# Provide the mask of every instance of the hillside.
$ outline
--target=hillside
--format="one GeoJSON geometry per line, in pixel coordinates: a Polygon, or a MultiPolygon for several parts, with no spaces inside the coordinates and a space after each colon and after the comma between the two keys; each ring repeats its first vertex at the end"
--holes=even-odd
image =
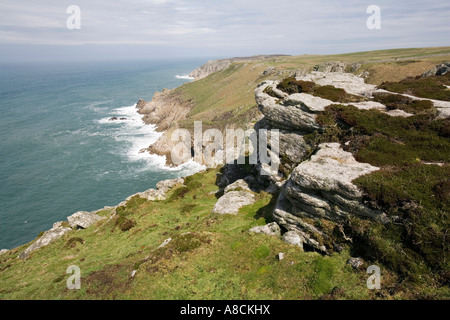
{"type": "Polygon", "coordinates": [[[175,89],[156,94],[152,102],[141,101],[138,106],[146,121],[159,125],[166,135],[149,149],[164,155],[169,149],[167,134],[179,127],[191,129],[194,120],[203,120],[204,128],[250,127],[280,130],[280,168],[269,176],[262,175],[263,165],[227,165],[207,170],[186,178],[159,183],[156,188],[132,196],[116,206],[89,213],[78,213],[39,235],[33,242],[0,254],[0,299],[415,299],[419,298],[440,299],[450,297],[448,258],[450,147],[448,124],[450,73],[420,77],[423,73],[450,59],[450,47],[442,48],[400,49],[327,56],[264,56],[232,60],[221,70],[210,65],[207,69],[215,72],[175,89]],[[380,290],[368,290],[366,268],[375,264],[382,269],[382,286],[380,290]],[[81,271],[81,290],[67,290],[67,267],[77,265],[81,271]]]}
{"type": "MultiPolygon", "coordinates": [[[[177,105],[180,110],[184,110],[175,122],[168,121],[171,117],[167,109],[163,108],[157,118],[147,122],[162,126],[162,130],[167,132],[149,149],[153,153],[167,155],[170,148],[170,136],[174,129],[179,127],[191,129],[195,120],[201,120],[205,129],[212,127],[222,129],[226,127],[235,127],[244,128],[258,116],[257,106],[254,99],[254,90],[258,84],[266,80],[279,80],[288,76],[305,74],[313,69],[333,71],[340,70],[363,76],[367,83],[379,85],[384,81],[398,81],[406,77],[419,75],[432,68],[437,64],[447,60],[450,55],[450,48],[396,49],[324,56],[316,55],[288,56],[258,56],[245,59],[241,58],[229,59],[227,64],[223,64],[221,60],[213,68],[227,67],[197,81],[187,83],[175,89],[166,92],[164,96],[156,95],[153,102],[147,103],[148,112],[152,113],[157,105],[177,105]]],[[[142,114],[146,114],[146,110],[142,110],[142,114]]]]}

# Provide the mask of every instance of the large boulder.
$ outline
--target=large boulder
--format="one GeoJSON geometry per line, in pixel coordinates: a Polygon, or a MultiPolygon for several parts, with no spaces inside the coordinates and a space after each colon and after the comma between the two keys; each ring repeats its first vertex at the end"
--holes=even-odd
{"type": "Polygon", "coordinates": [[[22,259],[27,259],[32,252],[42,247],[46,246],[52,242],[60,238],[65,234],[71,231],[72,229],[64,226],[62,222],[56,222],[50,230],[45,231],[43,235],[36,240],[23,252],[18,257],[22,259]]]}
{"type": "Polygon", "coordinates": [[[78,228],[85,229],[101,220],[105,219],[105,217],[102,217],[98,215],[93,212],[79,211],[68,217],[67,218],[68,221],[71,228],[78,228]]]}
{"type": "Polygon", "coordinates": [[[254,204],[255,200],[255,197],[253,193],[245,191],[230,191],[220,197],[212,210],[213,213],[224,214],[231,214],[235,215],[238,214],[240,208],[246,205],[254,204]]]}
{"type": "MultiPolygon", "coordinates": [[[[293,105],[289,103],[285,105],[282,104],[284,100],[277,97],[270,96],[267,92],[267,88],[274,92],[280,91],[276,87],[279,82],[273,81],[266,81],[256,88],[255,93],[255,99],[258,105],[258,107],[265,117],[266,121],[276,128],[290,130],[312,131],[322,129],[315,121],[316,114],[309,111],[311,110],[304,109],[301,104],[293,105]]],[[[289,96],[284,94],[285,99],[289,96]]]]}

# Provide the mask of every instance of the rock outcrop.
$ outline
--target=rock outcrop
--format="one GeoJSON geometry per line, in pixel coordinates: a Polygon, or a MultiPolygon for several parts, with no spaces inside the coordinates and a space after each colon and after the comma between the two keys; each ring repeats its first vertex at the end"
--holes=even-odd
{"type": "Polygon", "coordinates": [[[165,88],[162,92],[155,92],[155,93],[151,101],[146,103],[144,100],[139,100],[136,106],[139,113],[143,115],[143,121],[148,124],[152,124],[156,126],[156,131],[165,131],[171,127],[180,120],[185,119],[192,106],[190,102],[185,101],[173,91],[165,88]]]}
{"type": "Polygon", "coordinates": [[[361,205],[362,193],[351,181],[363,175],[379,170],[379,168],[364,163],[360,163],[356,161],[351,153],[343,150],[339,143],[325,143],[318,146],[319,150],[312,156],[310,160],[303,162],[295,168],[285,186],[286,194],[289,201],[299,209],[296,214],[305,217],[325,217],[330,220],[338,221],[343,218],[347,218],[349,214],[354,214],[375,219],[381,214],[379,212],[375,212],[361,205]]]}
{"type": "Polygon", "coordinates": [[[68,221],[71,228],[84,229],[106,218],[102,217],[93,212],[80,211],[75,213],[68,217],[67,218],[68,221]]]}
{"type": "Polygon", "coordinates": [[[19,255],[19,258],[23,259],[27,259],[32,252],[47,245],[52,242],[60,238],[64,235],[72,230],[72,229],[63,225],[63,222],[56,222],[51,229],[44,232],[43,235],[36,240],[19,255]]]}
{"type": "Polygon", "coordinates": [[[230,191],[219,198],[212,210],[213,213],[224,214],[229,214],[236,215],[243,206],[253,204],[255,200],[255,196],[251,193],[246,191],[230,191]]]}
{"type": "MultiPolygon", "coordinates": [[[[325,219],[337,225],[353,216],[386,223],[387,219],[384,213],[372,209],[364,204],[362,192],[351,181],[361,176],[379,169],[369,164],[357,162],[351,153],[344,151],[339,143],[323,143],[315,146],[314,141],[306,140],[304,136],[314,132],[321,133],[324,129],[317,123],[316,118],[328,106],[337,103],[330,100],[304,93],[287,94],[277,88],[278,81],[265,81],[255,89],[255,99],[264,118],[255,125],[255,129],[279,129],[279,154],[280,168],[286,171],[283,179],[279,173],[264,177],[260,175],[257,179],[268,181],[270,190],[278,189],[279,195],[273,214],[274,221],[286,231],[283,235],[282,240],[302,248],[305,246],[324,253],[330,252],[333,244],[328,241],[328,233],[315,225],[315,221],[325,219]]],[[[343,64],[331,64],[317,71],[298,77],[297,80],[311,81],[319,85],[329,85],[343,89],[348,93],[369,99],[377,89],[375,85],[365,84],[362,78],[343,72],[347,67],[343,64]],[[336,69],[340,72],[327,72],[336,69]]],[[[343,105],[352,105],[360,109],[376,109],[393,116],[406,116],[401,113],[392,113],[382,104],[372,101],[365,101],[354,103],[339,103],[343,105]]],[[[264,165],[256,165],[260,172],[264,165]]]]}
{"type": "Polygon", "coordinates": [[[182,178],[178,178],[174,179],[169,179],[163,180],[157,183],[156,186],[157,189],[165,193],[177,185],[180,185],[184,183],[184,179],[182,178]]]}
{"type": "Polygon", "coordinates": [[[450,62],[445,62],[436,66],[430,70],[422,74],[423,77],[437,76],[441,76],[446,74],[446,73],[450,72],[450,62]]]}
{"type": "Polygon", "coordinates": [[[251,190],[250,187],[246,181],[242,179],[239,179],[225,188],[224,193],[218,200],[212,210],[213,213],[224,214],[231,214],[236,215],[243,206],[253,204],[255,201],[255,196],[251,190]]]}

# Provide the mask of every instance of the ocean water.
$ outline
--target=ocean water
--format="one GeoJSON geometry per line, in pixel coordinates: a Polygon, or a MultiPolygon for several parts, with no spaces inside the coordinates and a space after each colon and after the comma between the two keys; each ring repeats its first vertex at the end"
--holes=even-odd
{"type": "Polygon", "coordinates": [[[191,80],[185,75],[204,63],[205,59],[185,60],[114,62],[59,63],[0,65],[0,247],[9,249],[31,241],[42,231],[49,229],[54,222],[64,220],[73,213],[80,210],[91,211],[107,205],[116,205],[130,195],[154,187],[159,180],[187,175],[199,170],[198,164],[190,163],[179,168],[166,168],[162,157],[138,152],[143,148],[147,147],[159,137],[160,133],[156,133],[153,126],[144,125],[134,105],[140,98],[150,101],[155,91],[160,91],[164,88],[173,88],[191,80]],[[116,121],[108,121],[113,116],[127,119],[116,121]]]}

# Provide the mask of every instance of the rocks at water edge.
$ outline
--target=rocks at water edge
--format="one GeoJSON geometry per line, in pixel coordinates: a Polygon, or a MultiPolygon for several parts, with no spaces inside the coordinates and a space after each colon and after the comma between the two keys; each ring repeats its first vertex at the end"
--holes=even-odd
{"type": "Polygon", "coordinates": [[[1,250],[0,251],[0,255],[2,255],[10,251],[7,249],[3,249],[1,250]]]}

